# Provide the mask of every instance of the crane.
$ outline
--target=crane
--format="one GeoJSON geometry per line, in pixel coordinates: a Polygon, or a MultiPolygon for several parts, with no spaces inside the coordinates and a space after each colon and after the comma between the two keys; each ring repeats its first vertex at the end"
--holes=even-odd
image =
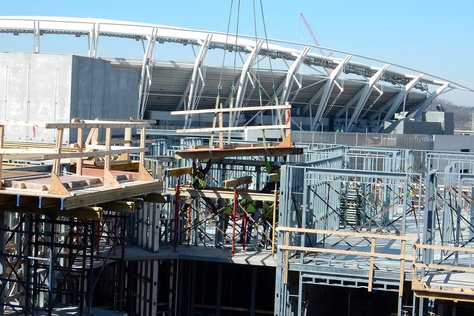
{"type": "MultiPolygon", "coordinates": [[[[322,56],[326,56],[321,47],[309,23],[306,19],[303,13],[300,13],[301,18],[303,21],[315,44],[318,48],[322,56]]],[[[325,68],[324,68],[327,74],[329,74],[329,70],[325,68]]],[[[327,54],[328,58],[332,53],[328,55],[327,54]]]]}

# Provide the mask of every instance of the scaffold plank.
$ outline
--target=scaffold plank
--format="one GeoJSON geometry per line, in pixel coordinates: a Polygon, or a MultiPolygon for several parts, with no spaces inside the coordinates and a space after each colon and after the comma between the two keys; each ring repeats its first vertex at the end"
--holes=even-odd
{"type": "MultiPolygon", "coordinates": [[[[213,198],[234,199],[234,189],[210,188],[202,190],[196,190],[192,188],[180,187],[180,196],[185,197],[202,197],[213,198]]],[[[257,191],[249,190],[243,190],[237,189],[237,195],[238,199],[246,199],[256,201],[268,201],[272,202],[274,199],[273,193],[262,193],[257,191]]],[[[167,194],[174,196],[176,195],[176,189],[172,188],[168,188],[166,191],[167,194]]]]}

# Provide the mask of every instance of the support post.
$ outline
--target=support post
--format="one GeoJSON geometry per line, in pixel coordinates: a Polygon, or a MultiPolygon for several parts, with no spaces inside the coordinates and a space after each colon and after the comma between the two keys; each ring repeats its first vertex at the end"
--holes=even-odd
{"type": "Polygon", "coordinates": [[[238,189],[234,188],[234,195],[233,214],[233,218],[232,237],[232,257],[235,253],[235,232],[237,208],[237,190],[238,189]]]}
{"type": "Polygon", "coordinates": [[[178,239],[178,233],[179,213],[179,203],[180,183],[181,177],[179,176],[177,180],[176,188],[175,193],[175,200],[174,219],[173,239],[173,251],[176,252],[177,243],[178,239]]]}
{"type": "Polygon", "coordinates": [[[276,231],[275,233],[276,225],[276,214],[278,193],[277,190],[277,185],[275,182],[274,198],[274,202],[273,200],[274,205],[273,205],[272,224],[272,238],[271,242],[272,242],[271,248],[272,256],[274,259],[275,249],[275,243],[276,231]]]}

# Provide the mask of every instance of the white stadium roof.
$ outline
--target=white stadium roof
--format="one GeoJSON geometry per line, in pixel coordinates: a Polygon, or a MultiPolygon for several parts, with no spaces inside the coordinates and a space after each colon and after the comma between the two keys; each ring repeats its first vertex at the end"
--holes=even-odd
{"type": "MultiPolygon", "coordinates": [[[[412,118],[418,119],[438,95],[453,89],[472,90],[459,84],[422,72],[359,55],[307,44],[198,30],[160,25],[101,19],[85,18],[0,16],[0,32],[13,35],[33,34],[33,52],[40,53],[42,35],[71,35],[75,37],[88,37],[88,57],[110,59],[115,67],[137,69],[141,74],[138,116],[145,117],[152,111],[168,111],[180,109],[214,108],[218,93],[222,103],[238,107],[249,105],[284,103],[289,102],[293,109],[293,117],[307,117],[307,129],[316,130],[328,119],[339,122],[347,131],[356,130],[362,121],[371,121],[374,130],[380,130],[384,120],[392,119],[395,113],[405,109],[412,118]],[[116,56],[99,56],[99,48],[102,37],[133,39],[144,43],[144,54],[135,58],[122,58],[120,49],[115,49],[116,56]],[[157,45],[179,44],[178,50],[193,49],[188,61],[172,60],[173,56],[157,57],[157,45]],[[222,56],[210,58],[211,52],[222,56]],[[323,56],[321,49],[329,53],[323,56]]],[[[160,46],[159,51],[167,51],[160,46]]]]}

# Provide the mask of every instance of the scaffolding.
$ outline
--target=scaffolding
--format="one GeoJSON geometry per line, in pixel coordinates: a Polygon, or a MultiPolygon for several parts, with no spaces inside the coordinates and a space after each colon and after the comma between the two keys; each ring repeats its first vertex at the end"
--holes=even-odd
{"type": "Polygon", "coordinates": [[[70,123],[46,123],[1,121],[0,126],[0,196],[1,214],[0,218],[1,254],[1,313],[45,314],[50,315],[58,308],[76,306],[80,314],[91,314],[96,299],[93,294],[102,274],[110,263],[115,262],[115,273],[111,284],[112,294],[110,304],[114,309],[123,310],[125,301],[125,247],[130,214],[143,207],[144,202],[158,201],[161,183],[150,175],[144,165],[145,137],[147,122],[89,121],[75,120],[70,123]],[[26,143],[7,143],[3,141],[4,129],[16,126],[50,129],[55,130],[56,144],[39,145],[26,143]],[[39,172],[19,167],[4,169],[3,158],[15,163],[24,159],[40,162],[44,170],[39,172]],[[74,131],[78,140],[68,146],[63,140],[64,130],[74,131]],[[132,147],[132,128],[141,129],[138,146],[132,147]],[[121,130],[124,139],[120,141],[112,140],[112,129],[121,130]],[[131,161],[130,154],[139,153],[139,160],[135,163],[131,161]],[[105,140],[101,143],[99,134],[105,131],[105,140]],[[84,139],[86,130],[89,136],[84,139]]]}

